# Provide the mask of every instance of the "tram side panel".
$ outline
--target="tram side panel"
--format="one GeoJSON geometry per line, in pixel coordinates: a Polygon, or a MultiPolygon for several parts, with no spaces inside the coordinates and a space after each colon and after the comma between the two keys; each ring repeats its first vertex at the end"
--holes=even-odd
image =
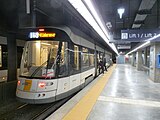
{"type": "MultiPolygon", "coordinates": [[[[76,45],[72,43],[71,47],[68,48],[68,52],[70,57],[69,58],[69,76],[71,77],[68,77],[63,80],[63,78],[58,79],[58,85],[57,90],[56,99],[60,99],[66,96],[67,95],[74,93],[76,91],[80,90],[81,87],[79,86],[83,86],[88,83],[93,79],[95,75],[94,60],[92,60],[92,64],[93,68],[91,70],[89,63],[91,63],[90,59],[89,58],[89,54],[88,50],[86,51],[81,50],[84,48],[82,46],[76,45]],[[80,61],[84,61],[84,63],[82,62],[80,61]]],[[[95,59],[94,56],[95,55],[91,55],[92,59],[95,59]]],[[[85,50],[87,49],[86,47],[85,50]]]]}

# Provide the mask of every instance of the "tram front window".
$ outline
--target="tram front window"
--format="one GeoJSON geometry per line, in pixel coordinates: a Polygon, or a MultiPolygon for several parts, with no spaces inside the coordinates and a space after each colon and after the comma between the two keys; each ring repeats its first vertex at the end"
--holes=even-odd
{"type": "Polygon", "coordinates": [[[29,77],[37,77],[41,78],[48,77],[55,77],[56,62],[57,58],[57,53],[59,46],[59,41],[48,41],[44,40],[46,41],[29,41],[27,42],[25,47],[24,50],[21,63],[20,75],[22,76],[29,77]]]}

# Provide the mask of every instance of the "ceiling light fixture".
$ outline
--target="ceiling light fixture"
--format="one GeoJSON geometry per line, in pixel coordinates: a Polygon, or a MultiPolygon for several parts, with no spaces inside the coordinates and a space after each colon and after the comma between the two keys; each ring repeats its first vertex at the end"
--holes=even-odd
{"type": "Polygon", "coordinates": [[[120,17],[121,20],[122,18],[122,16],[125,11],[125,9],[121,7],[122,8],[118,8],[117,11],[120,17]]]}

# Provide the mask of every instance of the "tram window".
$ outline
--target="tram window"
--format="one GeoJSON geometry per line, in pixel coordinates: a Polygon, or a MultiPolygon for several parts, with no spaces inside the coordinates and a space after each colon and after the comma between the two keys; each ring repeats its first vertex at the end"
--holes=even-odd
{"type": "Polygon", "coordinates": [[[95,64],[94,56],[94,52],[92,52],[94,51],[90,52],[89,57],[90,62],[90,66],[94,66],[95,64]]]}
{"type": "Polygon", "coordinates": [[[0,67],[2,67],[2,47],[0,45],[0,67]]]}
{"type": "Polygon", "coordinates": [[[75,74],[80,72],[80,55],[79,48],[80,50],[79,46],[71,44],[70,49],[71,49],[70,52],[70,66],[69,64],[70,70],[70,74],[75,74]]]}
{"type": "Polygon", "coordinates": [[[82,68],[86,68],[89,67],[89,58],[88,49],[83,47],[82,50],[82,68]]]}
{"type": "Polygon", "coordinates": [[[75,70],[79,70],[79,47],[76,45],[74,45],[74,68],[75,70]]]}
{"type": "Polygon", "coordinates": [[[103,53],[101,51],[99,54],[100,60],[103,60],[103,53]]]}
{"type": "Polygon", "coordinates": [[[60,66],[59,71],[59,77],[65,76],[68,75],[68,51],[67,50],[68,46],[66,42],[62,42],[61,56],[60,64],[59,68],[60,66]]]}
{"type": "Polygon", "coordinates": [[[28,41],[26,45],[25,46],[22,58],[21,68],[21,72],[20,75],[24,76],[39,77],[43,77],[41,78],[47,77],[52,78],[50,77],[55,77],[55,65],[58,55],[57,57],[57,53],[59,46],[59,41],[50,41],[44,40],[46,41],[28,41]]]}
{"type": "Polygon", "coordinates": [[[8,61],[8,57],[7,46],[6,45],[2,45],[1,47],[2,55],[1,53],[2,57],[2,69],[7,69],[8,62],[6,61],[8,61]]]}

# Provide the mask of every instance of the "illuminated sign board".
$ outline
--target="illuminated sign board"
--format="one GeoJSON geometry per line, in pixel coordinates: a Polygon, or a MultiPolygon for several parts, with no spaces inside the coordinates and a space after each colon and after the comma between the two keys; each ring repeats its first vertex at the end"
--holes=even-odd
{"type": "Polygon", "coordinates": [[[57,33],[53,33],[43,32],[30,32],[29,34],[29,38],[55,38],[56,34],[57,33]]]}
{"type": "Polygon", "coordinates": [[[131,49],[131,45],[118,45],[117,48],[120,49],[131,49]]]}
{"type": "Polygon", "coordinates": [[[151,39],[153,38],[153,40],[157,40],[157,37],[160,33],[160,29],[137,29],[139,30],[135,29],[131,29],[133,30],[121,30],[121,40],[130,41],[134,42],[138,42],[151,39]]]}

